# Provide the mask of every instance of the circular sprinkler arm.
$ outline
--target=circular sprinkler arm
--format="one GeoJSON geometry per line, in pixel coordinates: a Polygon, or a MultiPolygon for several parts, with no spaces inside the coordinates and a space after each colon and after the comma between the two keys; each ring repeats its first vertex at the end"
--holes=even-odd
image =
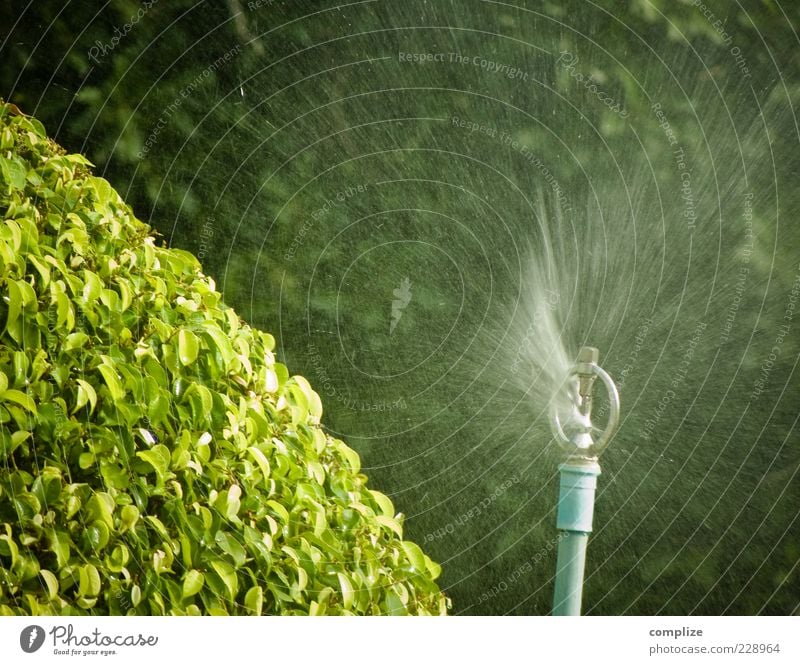
{"type": "Polygon", "coordinates": [[[570,371],[567,378],[572,396],[573,410],[569,417],[570,421],[566,431],[559,415],[557,406],[552,406],[551,417],[553,431],[561,447],[570,455],[595,460],[608,444],[618,426],[620,405],[618,392],[616,386],[608,373],[597,364],[599,353],[595,347],[582,347],[578,355],[577,363],[570,371]],[[600,378],[607,391],[610,406],[608,420],[604,429],[596,439],[592,436],[593,428],[591,418],[593,385],[596,378],[600,378]]]}

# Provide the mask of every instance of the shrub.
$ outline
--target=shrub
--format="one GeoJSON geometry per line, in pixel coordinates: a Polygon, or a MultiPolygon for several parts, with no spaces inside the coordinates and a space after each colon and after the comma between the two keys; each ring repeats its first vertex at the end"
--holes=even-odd
{"type": "Polygon", "coordinates": [[[447,601],[434,582],[440,570],[414,543],[402,540],[402,520],[387,497],[367,487],[357,453],[321,429],[322,404],[306,380],[275,361],[273,336],[248,326],[228,307],[191,253],[158,246],[148,226],[138,220],[106,180],[90,175],[91,164],[81,155],[67,154],[47,137],[41,124],[0,101],[0,290],[0,614],[406,614],[445,613],[447,601]]]}

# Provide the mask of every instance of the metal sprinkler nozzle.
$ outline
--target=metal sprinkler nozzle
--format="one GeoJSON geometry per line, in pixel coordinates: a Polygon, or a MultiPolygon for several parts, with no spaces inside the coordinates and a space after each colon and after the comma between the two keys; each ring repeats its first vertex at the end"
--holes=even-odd
{"type": "Polygon", "coordinates": [[[577,407],[580,414],[590,420],[592,404],[592,388],[596,377],[592,370],[592,366],[596,366],[599,359],[599,352],[597,348],[584,346],[580,349],[575,370],[578,378],[578,402],[577,407]]]}
{"type": "Polygon", "coordinates": [[[610,376],[598,365],[599,351],[596,347],[583,346],[579,351],[576,363],[566,379],[570,382],[569,390],[572,401],[572,410],[566,423],[562,424],[556,405],[552,408],[551,417],[554,433],[561,446],[570,456],[590,460],[595,460],[608,443],[617,426],[619,415],[619,398],[616,386],[610,376]],[[596,440],[593,435],[594,428],[591,419],[593,386],[596,378],[600,378],[607,390],[610,404],[609,417],[605,428],[596,440]]]}

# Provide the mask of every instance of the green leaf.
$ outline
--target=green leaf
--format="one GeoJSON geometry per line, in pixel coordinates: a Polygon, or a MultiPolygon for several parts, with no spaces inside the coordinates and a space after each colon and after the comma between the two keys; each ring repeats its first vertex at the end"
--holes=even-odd
{"type": "Polygon", "coordinates": [[[102,364],[97,367],[103,377],[113,400],[123,400],[125,397],[125,390],[118,376],[116,369],[108,364],[102,364]]]}
{"type": "Polygon", "coordinates": [[[152,526],[162,539],[166,541],[170,540],[170,535],[163,523],[159,518],[154,515],[146,515],[145,520],[152,526]]]}
{"type": "Polygon", "coordinates": [[[279,386],[279,380],[276,372],[270,368],[265,369],[265,390],[269,393],[277,393],[279,386]]]}
{"type": "Polygon", "coordinates": [[[108,526],[102,521],[96,520],[88,527],[86,532],[88,540],[92,548],[96,551],[102,550],[108,544],[110,535],[108,526]]]}
{"type": "Polygon", "coordinates": [[[221,549],[232,557],[234,561],[234,565],[238,568],[244,565],[246,561],[246,552],[243,546],[239,543],[234,535],[226,533],[222,531],[218,531],[215,535],[215,541],[221,549]]]}
{"type": "Polygon", "coordinates": [[[8,291],[8,308],[6,320],[6,329],[9,330],[16,322],[22,309],[22,295],[19,288],[14,280],[8,280],[6,287],[8,291]]]}
{"type": "Polygon", "coordinates": [[[388,615],[395,616],[407,615],[407,609],[401,598],[391,589],[386,591],[385,602],[385,607],[388,615]]]}
{"type": "Polygon", "coordinates": [[[196,425],[200,427],[201,423],[205,423],[211,415],[213,406],[213,397],[211,391],[204,385],[197,383],[192,383],[184,394],[184,398],[188,398],[191,405],[193,419],[196,425]]]}
{"type": "Polygon", "coordinates": [[[394,517],[395,513],[394,507],[390,499],[385,495],[378,491],[370,490],[370,493],[378,505],[382,514],[389,517],[394,517]]]}
{"type": "Polygon", "coordinates": [[[91,303],[95,301],[99,298],[103,288],[103,283],[96,274],[88,270],[84,270],[84,287],[82,291],[82,296],[84,301],[91,303]]]}
{"type": "Polygon", "coordinates": [[[254,586],[248,590],[245,596],[245,607],[249,610],[251,614],[258,616],[262,615],[264,593],[261,586],[254,586]]]}
{"type": "Polygon", "coordinates": [[[46,288],[49,286],[50,278],[50,269],[43,261],[33,254],[29,254],[27,258],[39,274],[42,287],[46,288]]]}
{"type": "Polygon", "coordinates": [[[105,523],[110,530],[114,530],[114,524],[113,513],[115,505],[113,498],[107,492],[95,492],[90,498],[86,505],[86,511],[89,518],[95,520],[105,523]]]}
{"type": "Polygon", "coordinates": [[[106,555],[105,559],[104,559],[109,570],[116,573],[121,573],[130,559],[130,551],[123,543],[117,543],[109,555],[106,555]]]}
{"type": "Polygon", "coordinates": [[[183,598],[188,598],[200,592],[204,584],[204,577],[202,573],[196,570],[189,570],[185,575],[183,581],[182,592],[183,598]]]}
{"type": "Polygon", "coordinates": [[[91,185],[95,192],[96,199],[99,204],[104,205],[115,200],[115,193],[108,181],[100,177],[91,176],[87,178],[87,182],[91,185]]]}
{"type": "Polygon", "coordinates": [[[142,596],[140,587],[136,584],[134,584],[131,589],[131,602],[134,608],[140,604],[142,596]]]}
{"type": "Polygon", "coordinates": [[[169,468],[171,458],[169,449],[164,444],[157,444],[151,449],[137,452],[136,456],[149,464],[154,470],[160,482],[165,481],[169,468]]]}
{"type": "Polygon", "coordinates": [[[432,580],[436,580],[440,576],[442,571],[441,566],[430,559],[429,557],[425,556],[426,566],[432,580]]]}
{"type": "Polygon", "coordinates": [[[49,600],[53,600],[58,596],[59,584],[57,577],[49,570],[42,569],[39,572],[46,587],[49,600]]]}
{"type": "Polygon", "coordinates": [[[210,349],[215,349],[219,352],[224,364],[224,369],[226,370],[236,355],[233,350],[230,340],[226,334],[221,330],[215,322],[207,321],[201,333],[205,336],[210,349]]]}
{"type": "Polygon", "coordinates": [[[93,467],[95,463],[95,456],[93,452],[86,451],[80,454],[78,462],[79,467],[83,470],[87,470],[93,467]]]}
{"type": "Polygon", "coordinates": [[[351,471],[355,474],[359,473],[361,466],[360,458],[357,452],[342,442],[337,440],[337,449],[345,459],[351,471]]]}
{"type": "Polygon", "coordinates": [[[267,350],[271,351],[275,349],[275,340],[274,336],[269,333],[261,332],[261,337],[265,346],[267,350]]]}
{"type": "Polygon", "coordinates": [[[148,415],[151,421],[156,424],[159,424],[163,422],[169,412],[170,407],[170,403],[167,391],[160,390],[158,394],[150,402],[148,408],[148,415]]]}
{"type": "Polygon", "coordinates": [[[17,404],[33,414],[35,416],[37,412],[34,400],[29,396],[18,390],[11,389],[4,391],[0,397],[0,401],[5,401],[17,404]]]}
{"type": "Polygon", "coordinates": [[[189,330],[185,329],[180,329],[178,336],[178,357],[183,365],[190,365],[195,361],[198,355],[199,345],[197,336],[189,330]]]}
{"type": "Polygon", "coordinates": [[[29,431],[19,430],[9,435],[7,430],[4,428],[0,428],[0,458],[7,458],[26,440],[32,435],[29,431]]]}
{"type": "Polygon", "coordinates": [[[352,584],[346,575],[341,572],[337,574],[341,590],[344,608],[349,610],[352,605],[354,600],[354,592],[352,584]]]}
{"type": "Polygon", "coordinates": [[[325,471],[323,466],[321,463],[312,460],[306,463],[310,476],[321,486],[324,484],[325,478],[325,471]]]}
{"type": "Polygon", "coordinates": [[[133,528],[139,519],[140,515],[139,509],[133,505],[127,505],[122,507],[120,514],[120,534],[133,528]]]}
{"type": "Polygon", "coordinates": [[[88,597],[98,597],[101,587],[101,581],[99,573],[96,567],[91,564],[86,564],[80,567],[79,574],[79,592],[81,596],[88,597]]]}
{"type": "Polygon", "coordinates": [[[225,516],[232,521],[238,521],[238,513],[240,509],[241,503],[240,499],[241,495],[241,489],[238,485],[234,484],[229,489],[227,493],[227,499],[225,512],[225,516]]]}
{"type": "Polygon", "coordinates": [[[421,573],[427,570],[426,569],[425,557],[419,546],[412,542],[408,541],[403,541],[401,545],[407,557],[417,571],[421,573]]]}
{"type": "Polygon", "coordinates": [[[268,483],[270,478],[270,466],[266,457],[262,451],[254,446],[248,447],[248,453],[251,455],[258,465],[261,471],[265,483],[268,483]]]}
{"type": "Polygon", "coordinates": [[[0,555],[8,557],[11,559],[11,566],[14,567],[18,557],[19,551],[18,547],[10,535],[0,535],[0,555]]]}
{"type": "Polygon", "coordinates": [[[72,330],[75,324],[75,318],[74,309],[69,299],[64,291],[58,291],[56,296],[57,312],[57,319],[56,324],[58,328],[63,328],[67,331],[72,330]]]}
{"type": "Polygon", "coordinates": [[[67,518],[73,517],[81,507],[81,500],[78,496],[72,495],[67,499],[66,508],[66,514],[67,518]]]}
{"type": "Polygon", "coordinates": [[[97,395],[92,385],[81,379],[76,380],[78,386],[76,404],[72,412],[73,414],[89,403],[90,405],[90,414],[94,411],[97,401],[97,395]]]}
{"type": "Polygon", "coordinates": [[[106,486],[118,490],[122,490],[127,489],[130,483],[130,479],[126,469],[118,463],[102,461],[100,465],[100,471],[106,486]]]}
{"type": "Polygon", "coordinates": [[[399,522],[395,519],[384,515],[375,515],[375,521],[380,525],[391,530],[400,538],[403,536],[402,527],[399,522]]]}
{"type": "Polygon", "coordinates": [[[32,436],[31,432],[20,430],[15,432],[11,434],[12,449],[18,447],[22,443],[27,440],[32,436]]]}
{"type": "Polygon", "coordinates": [[[288,524],[290,520],[289,514],[285,507],[277,501],[271,499],[266,502],[267,506],[271,507],[278,515],[283,523],[284,524],[288,524]]]}
{"type": "Polygon", "coordinates": [[[236,597],[238,590],[238,581],[236,573],[231,565],[221,560],[215,560],[211,562],[211,566],[223,583],[227,592],[229,599],[233,601],[236,597]]]}
{"type": "Polygon", "coordinates": [[[35,494],[28,492],[19,492],[13,498],[13,503],[19,519],[24,522],[31,519],[41,511],[41,504],[35,494]]]}
{"type": "Polygon", "coordinates": [[[3,174],[5,178],[14,189],[21,190],[25,188],[27,170],[23,161],[18,157],[14,156],[12,159],[2,158],[3,174]]]}
{"type": "Polygon", "coordinates": [[[83,332],[76,332],[68,335],[65,339],[61,347],[62,351],[70,351],[81,348],[90,340],[89,336],[83,332]]]}
{"type": "Polygon", "coordinates": [[[45,532],[49,545],[49,549],[55,554],[57,561],[57,567],[60,569],[68,564],[70,557],[70,543],[69,536],[63,532],[58,532],[52,529],[47,529],[45,532]]]}

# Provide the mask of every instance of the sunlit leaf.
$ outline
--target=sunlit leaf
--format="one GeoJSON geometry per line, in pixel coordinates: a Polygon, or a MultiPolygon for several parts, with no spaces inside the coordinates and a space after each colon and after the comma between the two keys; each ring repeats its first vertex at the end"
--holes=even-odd
{"type": "Polygon", "coordinates": [[[190,365],[195,361],[198,355],[199,347],[198,339],[194,333],[186,329],[180,329],[178,337],[178,345],[179,359],[183,365],[190,365]]]}
{"type": "Polygon", "coordinates": [[[190,597],[200,592],[204,584],[204,577],[202,573],[196,570],[188,570],[184,577],[182,588],[182,593],[184,598],[190,597]]]}

